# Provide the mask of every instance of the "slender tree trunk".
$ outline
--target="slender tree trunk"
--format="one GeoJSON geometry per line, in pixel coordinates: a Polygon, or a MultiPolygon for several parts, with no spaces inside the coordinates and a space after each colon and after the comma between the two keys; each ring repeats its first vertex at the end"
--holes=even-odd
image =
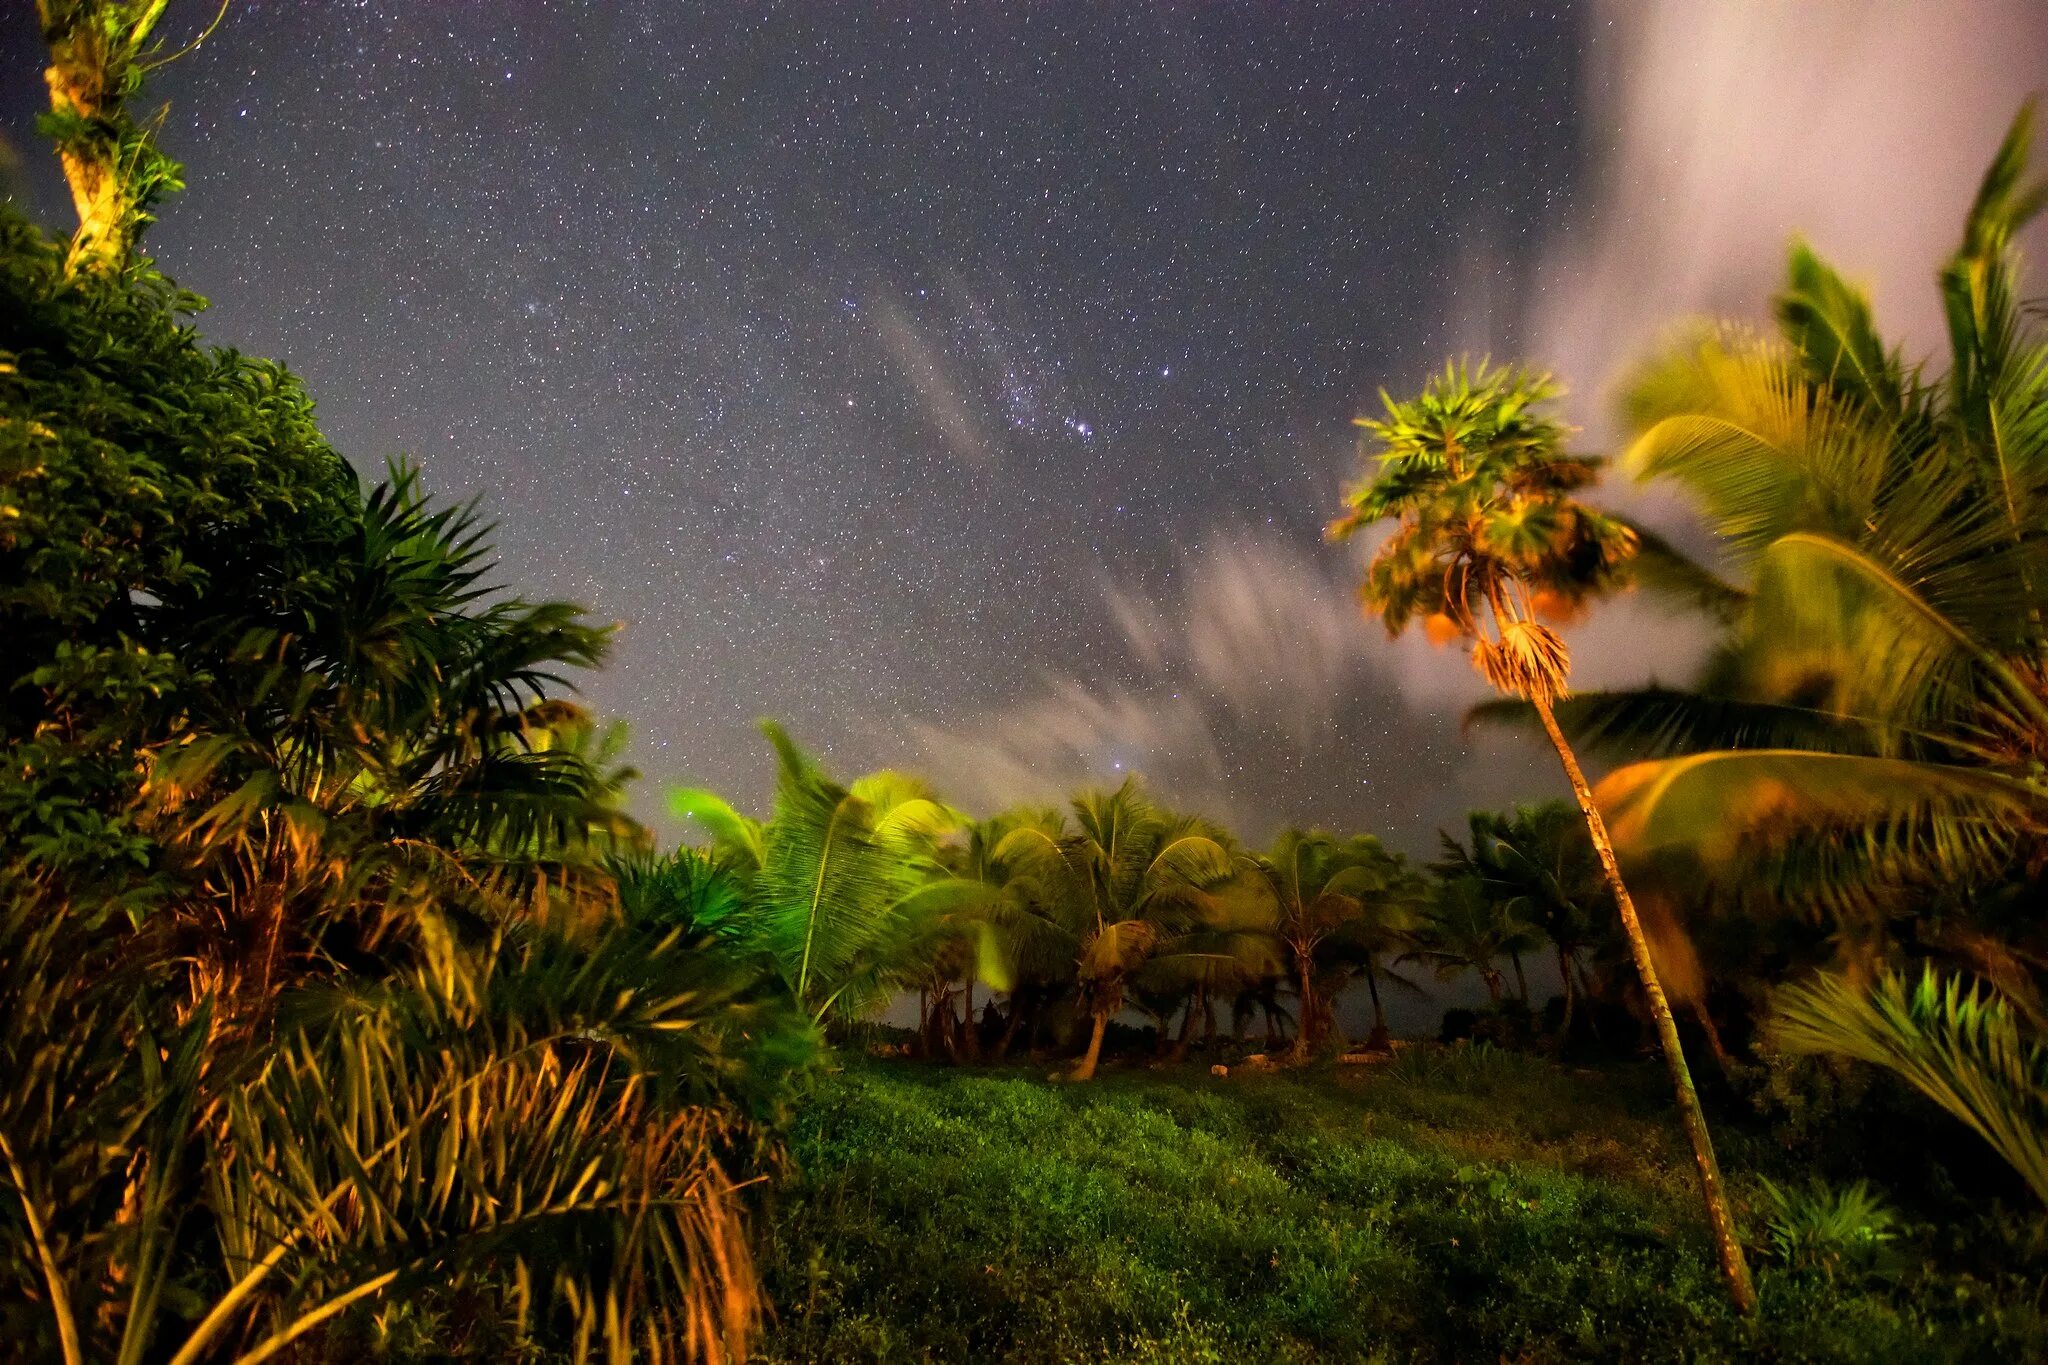
{"type": "Polygon", "coordinates": [[[1199,983],[1184,1009],[1182,1023],[1171,1054],[1171,1060],[1177,1063],[1185,1061],[1191,1047],[1195,1020],[1199,1011],[1203,1008],[1204,986],[1199,983]]]}
{"type": "Polygon", "coordinates": [[[1312,964],[1309,955],[1297,952],[1300,1013],[1296,1038],[1292,1051],[1293,1059],[1298,1062],[1306,1062],[1324,1034],[1323,1021],[1319,1013],[1319,1000],[1313,984],[1312,964]]]}
{"type": "Polygon", "coordinates": [[[1699,1000],[1692,1003],[1693,1013],[1706,1039],[1710,1051],[1724,1076],[1732,1078],[1736,1067],[1735,1060],[1726,1048],[1704,1000],[1699,1000]]]}
{"type": "Polygon", "coordinates": [[[1517,983],[1518,994],[1521,1001],[1525,1006],[1530,1003],[1529,998],[1528,986],[1519,952],[1510,952],[1509,956],[1517,983]]]}
{"type": "Polygon", "coordinates": [[[973,979],[971,975],[966,983],[959,1053],[962,1059],[971,1063],[977,1063],[981,1060],[980,1027],[975,1015],[973,985],[973,979]]]}
{"type": "Polygon", "coordinates": [[[1497,1007],[1501,1002],[1503,993],[1504,979],[1497,970],[1489,966],[1481,966],[1480,971],[1483,982],[1488,992],[1490,1004],[1497,1007]]]}
{"type": "Polygon", "coordinates": [[[1368,1050],[1386,1050],[1390,1044],[1390,1032],[1387,1026],[1383,1003],[1377,985],[1377,973],[1376,959],[1369,953],[1365,965],[1365,975],[1373,1011],[1374,1023],[1367,1041],[1368,1050]]]}
{"type": "Polygon", "coordinates": [[[1005,1061],[1019,1031],[1025,1012],[1026,1001],[1020,999],[1017,991],[1011,991],[1004,1028],[990,1059],[992,1063],[999,1064],[1005,1061]]]}
{"type": "Polygon", "coordinates": [[[1723,1185],[1705,1117],[1682,1050],[1672,1012],[1657,975],[1649,946],[1632,900],[1623,881],[1608,831],[1575,755],[1559,727],[1549,700],[1541,695],[1530,697],[1570,782],[1614,896],[1677,1096],[1683,1123],[1692,1148],[1703,1197],[1724,1277],[1739,1312],[1752,1316],[1757,1306],[1756,1294],[1723,1185]]]}
{"type": "Polygon", "coordinates": [[[1560,1032],[1562,1041],[1568,1044],[1570,1040],[1576,994],[1573,978],[1573,964],[1570,953],[1561,947],[1556,950],[1563,987],[1563,1012],[1560,1032]]]}
{"type": "Polygon", "coordinates": [[[1086,1051],[1080,1062],[1069,1075],[1071,1081],[1090,1081],[1095,1076],[1109,1016],[1098,1011],[1094,1013],[1091,1035],[1086,1051]]]}

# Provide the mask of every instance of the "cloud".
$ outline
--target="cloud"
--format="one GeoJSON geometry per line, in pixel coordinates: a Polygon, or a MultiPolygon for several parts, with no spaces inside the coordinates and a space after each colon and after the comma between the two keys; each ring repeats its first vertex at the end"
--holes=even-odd
{"type": "MultiPolygon", "coordinates": [[[[1560,225],[1532,273],[1509,270],[1482,226],[1450,261],[1453,345],[1480,352],[1505,340],[1576,387],[1569,412],[1595,450],[1616,439],[1608,411],[1616,378],[1665,328],[1698,313],[1762,318],[1795,231],[1873,292],[1881,325],[1915,357],[1937,351],[1943,334],[1932,282],[1990,154],[2048,52],[2048,8],[2022,0],[1971,0],[1955,5],[1788,5],[1766,0],[1666,6],[1606,0],[1589,17],[1587,145],[1600,149],[1571,220],[1560,225]],[[1501,282],[1533,280],[1520,298],[1501,282]]],[[[1181,559],[1176,597],[1106,581],[1100,597],[1122,657],[1099,661],[1101,678],[1047,677],[1015,704],[953,722],[911,727],[921,760],[946,789],[985,809],[1024,798],[1046,801],[1140,768],[1168,798],[1229,820],[1254,839],[1290,821],[1382,830],[1418,852],[1463,810],[1561,790],[1551,755],[1522,736],[1460,732],[1458,717],[1485,692],[1462,653],[1384,637],[1351,603],[1357,563],[1274,535],[1218,525],[1181,559]]],[[[1575,686],[1586,689],[1689,678],[1708,640],[1705,627],[1632,595],[1602,605],[1571,631],[1575,686]]],[[[1612,495],[1651,524],[1684,533],[1684,508],[1668,491],[1616,488],[1612,495]]]]}
{"type": "Polygon", "coordinates": [[[1107,579],[1100,585],[1103,610],[1115,628],[1112,648],[1093,662],[1095,677],[1048,676],[1017,702],[946,723],[913,722],[906,728],[918,765],[954,797],[982,811],[1018,801],[1057,802],[1078,788],[1111,784],[1139,771],[1167,801],[1220,818],[1256,841],[1285,823],[1383,830],[1418,852],[1432,847],[1434,830],[1474,802],[1495,803],[1539,788],[1528,745],[1512,737],[1462,738],[1457,724],[1467,703],[1485,694],[1460,652],[1432,650],[1418,638],[1393,641],[1359,615],[1345,558],[1302,548],[1274,532],[1220,527],[1181,555],[1166,594],[1107,579]]]}
{"type": "Polygon", "coordinates": [[[1559,232],[1540,270],[1527,331],[1534,354],[1578,386],[1574,417],[1604,442],[1614,379],[1673,320],[1701,313],[1759,318],[1781,276],[1786,245],[1796,232],[1872,291],[1881,325],[1915,357],[1933,352],[1943,338],[1933,274],[1960,236],[1961,219],[1987,161],[2020,102],[2041,78],[2048,41],[2048,9],[2032,0],[1962,0],[1949,4],[1785,4],[1770,0],[1728,0],[1702,5],[1654,5],[1606,0],[1590,16],[1586,98],[1592,145],[1604,149],[1590,176],[1590,205],[1559,232]]]}

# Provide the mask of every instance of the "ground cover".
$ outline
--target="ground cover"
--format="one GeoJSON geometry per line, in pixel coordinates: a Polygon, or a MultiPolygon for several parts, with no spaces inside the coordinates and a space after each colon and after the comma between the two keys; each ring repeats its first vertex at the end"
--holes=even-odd
{"type": "Polygon", "coordinates": [[[1980,1252],[2005,1235],[1991,1271],[1937,1252],[1957,1231],[1904,1221],[1900,1243],[1798,1267],[1770,1257],[1760,1174],[1773,1163],[1770,1137],[1731,1132],[1730,1163],[1748,1234],[1761,1253],[1762,1314],[1746,1325],[1729,1310],[1702,1223],[1687,1154],[1656,1067],[1574,1070],[1539,1058],[1482,1051],[1413,1052],[1395,1064],[1211,1077],[1205,1067],[1111,1072],[1092,1085],[1052,1085],[1037,1071],[980,1072],[874,1061],[855,1061],[826,1082],[792,1136],[799,1172],[766,1215],[764,1266],[779,1318],[763,1350],[769,1360],[1265,1361],[1318,1360],[2037,1359],[2048,1347],[2022,1237],[1989,1224],[1966,1237],[1980,1252]]]}

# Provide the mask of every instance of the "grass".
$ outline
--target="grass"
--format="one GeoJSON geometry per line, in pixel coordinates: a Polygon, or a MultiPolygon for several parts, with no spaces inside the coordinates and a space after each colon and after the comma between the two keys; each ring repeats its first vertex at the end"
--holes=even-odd
{"type": "MultiPolygon", "coordinates": [[[[1108,1073],[1094,1085],[1050,1085],[1037,1076],[858,1061],[831,1079],[800,1120],[793,1142],[799,1172],[766,1217],[764,1265],[779,1315],[763,1357],[783,1361],[1805,1360],[2012,1360],[2048,1358],[2048,1331],[2033,1301],[2040,1284],[2016,1272],[1980,1278],[1949,1266],[1850,1275],[1762,1263],[1760,1318],[1743,1324],[1725,1306],[1680,1135],[1666,1116],[1661,1073],[1650,1069],[1574,1072],[1535,1058],[1486,1053],[1410,1054],[1395,1066],[1211,1077],[1203,1070],[1108,1073]]],[[[1756,1243],[1767,1243],[1759,1187],[1747,1172],[1735,1179],[1756,1243]]],[[[1731,1155],[1762,1162],[1770,1146],[1734,1136],[1731,1155]]]]}

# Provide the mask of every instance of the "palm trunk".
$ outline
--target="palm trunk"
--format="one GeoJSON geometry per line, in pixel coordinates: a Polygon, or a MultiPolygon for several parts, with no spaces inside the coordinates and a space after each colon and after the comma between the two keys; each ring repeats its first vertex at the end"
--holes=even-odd
{"type": "Polygon", "coordinates": [[[1383,1004],[1377,986],[1377,969],[1375,957],[1368,955],[1365,965],[1365,975],[1373,1011],[1374,1023],[1367,1041],[1369,1049],[1383,1050],[1390,1044],[1390,1033],[1387,1026],[1383,1004]]]}
{"type": "Polygon", "coordinates": [[[962,1059],[970,1063],[977,1063],[981,1060],[980,1025],[976,1018],[974,1004],[973,979],[970,975],[966,984],[959,1052],[962,1059]]]}
{"type": "Polygon", "coordinates": [[[1757,1305],[1756,1294],[1723,1185],[1705,1117],[1681,1047],[1673,1015],[1658,978],[1647,941],[1632,900],[1623,881],[1608,831],[1575,755],[1557,723],[1549,699],[1539,694],[1530,698],[1556,750],[1583,815],[1617,905],[1677,1097],[1683,1123],[1692,1148],[1703,1197],[1724,1278],[1739,1312],[1753,1316],[1757,1305]]]}
{"type": "Polygon", "coordinates": [[[1517,983],[1518,994],[1521,1001],[1525,1006],[1529,1004],[1529,996],[1527,982],[1519,952],[1510,952],[1509,956],[1517,983]]]}
{"type": "Polygon", "coordinates": [[[1706,1039],[1710,1051],[1724,1076],[1732,1079],[1736,1068],[1735,1060],[1726,1048],[1704,1000],[1693,1002],[1692,1008],[1696,1019],[1706,1039]]]}
{"type": "Polygon", "coordinates": [[[1185,1061],[1192,1043],[1194,1023],[1198,1013],[1203,1007],[1205,988],[1199,983],[1184,1010],[1182,1024],[1171,1054],[1171,1060],[1177,1063],[1185,1061]]]}
{"type": "Polygon", "coordinates": [[[1008,1003],[1008,1011],[1004,1028],[990,1059],[992,1063],[1002,1063],[1006,1058],[1015,1040],[1025,1013],[1025,1001],[1020,999],[1017,991],[1011,991],[1008,1003]]]}
{"type": "Polygon", "coordinates": [[[1564,948],[1558,947],[1556,951],[1563,985],[1563,1012],[1560,1031],[1562,1041],[1568,1044],[1571,1034],[1576,993],[1573,978],[1573,964],[1571,956],[1564,948]]]}
{"type": "Polygon", "coordinates": [[[1296,1039],[1292,1050],[1295,1061],[1306,1061],[1323,1034],[1322,1020],[1318,1012],[1319,1002],[1314,987],[1310,960],[1307,955],[1298,953],[1300,1016],[1298,1022],[1296,1039]]]}
{"type": "Polygon", "coordinates": [[[1482,979],[1488,993],[1490,1004],[1497,1007],[1501,1004],[1504,980],[1499,972],[1489,966],[1480,967],[1482,979]]]}
{"type": "Polygon", "coordinates": [[[1069,1075],[1071,1081],[1090,1081],[1095,1075],[1109,1016],[1097,1011],[1093,1016],[1093,1023],[1089,1044],[1082,1059],[1069,1075]]]}

